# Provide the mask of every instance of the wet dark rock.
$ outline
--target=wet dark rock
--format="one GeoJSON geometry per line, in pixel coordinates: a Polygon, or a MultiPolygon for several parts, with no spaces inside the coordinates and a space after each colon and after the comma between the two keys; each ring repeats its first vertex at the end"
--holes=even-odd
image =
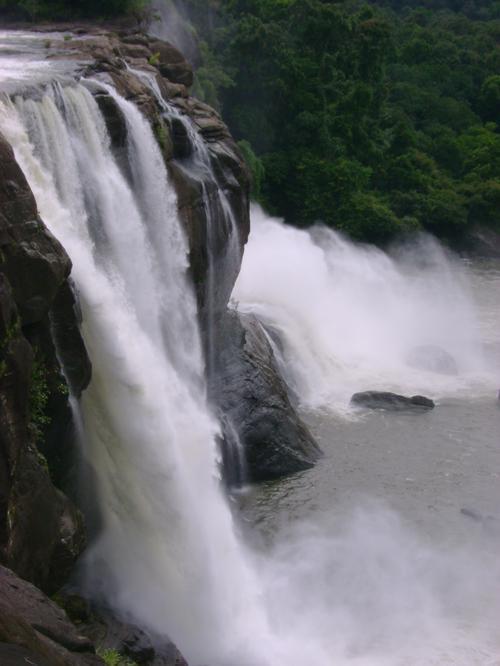
{"type": "Polygon", "coordinates": [[[179,119],[174,117],[171,120],[170,124],[173,147],[173,156],[174,158],[183,160],[191,156],[193,149],[186,129],[184,125],[179,119]]]}
{"type": "MultiPolygon", "coordinates": [[[[34,367],[42,378],[54,425],[61,414],[65,424],[71,416],[67,404],[67,389],[52,340],[50,320],[53,307],[66,283],[71,264],[61,245],[48,231],[39,217],[33,195],[9,145],[0,136],[0,480],[0,561],[45,590],[52,591],[64,582],[83,546],[85,538],[81,516],[69,499],[53,484],[46,460],[38,448],[47,433],[35,430],[32,418],[32,403],[40,389],[35,386],[34,367]]],[[[79,363],[83,368],[88,361],[72,309],[65,311],[66,327],[74,329],[67,342],[68,349],[73,348],[73,355],[82,354],[79,363]]],[[[79,382],[81,387],[85,380],[82,376],[79,382]]]]}
{"type": "Polygon", "coordinates": [[[61,608],[34,586],[18,577],[11,570],[0,566],[0,658],[3,652],[11,659],[26,652],[35,655],[41,665],[47,662],[51,666],[97,666],[104,663],[95,653],[95,647],[89,639],[78,631],[61,608]],[[18,647],[6,649],[5,644],[18,647]]]}
{"type": "Polygon", "coordinates": [[[433,401],[426,397],[418,395],[408,397],[390,392],[370,391],[354,393],[351,399],[351,404],[360,407],[371,409],[382,409],[395,411],[406,410],[412,410],[416,411],[433,409],[435,405],[433,401]]]}
{"type": "Polygon", "coordinates": [[[63,363],[65,375],[68,381],[71,390],[74,395],[79,396],[90,382],[92,369],[79,328],[81,321],[81,313],[78,307],[73,290],[73,283],[67,279],[61,286],[51,307],[50,314],[51,333],[60,358],[63,363]]]}
{"type": "Polygon", "coordinates": [[[112,96],[105,93],[97,93],[95,97],[106,124],[113,148],[116,149],[125,149],[127,138],[127,130],[125,118],[112,96]]]}
{"type": "Polygon", "coordinates": [[[8,278],[23,325],[38,321],[47,314],[62,282],[68,277],[71,267],[69,258],[60,244],[39,219],[35,200],[24,175],[17,163],[10,145],[0,135],[0,241],[1,259],[0,268],[8,278]]]}
{"type": "Polygon", "coordinates": [[[260,323],[254,316],[230,312],[226,318],[217,361],[217,378],[211,390],[218,404],[232,424],[244,449],[249,480],[262,481],[277,478],[310,468],[320,456],[321,452],[313,437],[292,406],[288,397],[286,385],[281,377],[266,334],[260,323]]]}
{"type": "Polygon", "coordinates": [[[51,666],[51,664],[43,657],[23,647],[17,645],[5,643],[0,643],[0,663],[4,666],[25,666],[30,663],[34,666],[51,666]]]}
{"type": "Polygon", "coordinates": [[[154,638],[130,621],[120,617],[109,609],[99,607],[95,607],[84,599],[75,594],[63,595],[58,596],[58,602],[62,604],[72,621],[77,623],[79,632],[89,638],[93,644],[99,645],[101,650],[114,650],[127,657],[139,666],[188,666],[186,662],[174,644],[164,637],[154,638]]]}
{"type": "Polygon", "coordinates": [[[458,375],[458,370],[457,363],[451,354],[437,345],[424,345],[413,348],[406,358],[407,364],[415,368],[446,375],[458,375]]]}

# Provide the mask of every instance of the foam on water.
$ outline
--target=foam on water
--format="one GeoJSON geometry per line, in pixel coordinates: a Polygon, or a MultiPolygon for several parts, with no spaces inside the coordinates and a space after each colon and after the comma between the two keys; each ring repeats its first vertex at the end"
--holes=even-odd
{"type": "Polygon", "coordinates": [[[306,407],[326,407],[344,412],[353,392],[367,390],[387,390],[413,394],[422,393],[437,399],[452,395],[490,393],[495,385],[494,371],[485,359],[481,345],[481,337],[465,271],[433,238],[425,237],[413,241],[411,247],[401,247],[391,256],[373,247],[353,244],[334,231],[319,227],[303,231],[286,226],[280,221],[268,217],[255,205],[252,211],[252,229],[241,272],[233,293],[234,305],[241,310],[254,312],[280,340],[277,349],[283,370],[293,390],[306,407]],[[413,350],[421,347],[442,349],[455,360],[458,370],[457,375],[447,375],[412,367],[408,360],[413,350]]]}

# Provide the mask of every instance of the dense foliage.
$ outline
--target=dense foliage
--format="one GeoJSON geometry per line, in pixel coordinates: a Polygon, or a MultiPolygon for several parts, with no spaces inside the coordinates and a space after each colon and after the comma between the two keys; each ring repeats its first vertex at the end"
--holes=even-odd
{"type": "Polygon", "coordinates": [[[460,237],[466,228],[478,223],[500,228],[500,100],[499,3],[476,1],[467,4],[442,0],[424,2],[388,2],[383,6],[342,3],[325,0],[226,0],[216,3],[215,29],[205,31],[208,20],[200,18],[208,3],[190,0],[191,13],[203,40],[204,65],[199,70],[199,93],[223,108],[224,116],[237,138],[244,141],[245,152],[256,170],[259,196],[271,210],[302,226],[318,220],[347,231],[354,237],[382,242],[404,229],[425,228],[448,239],[460,237]],[[475,19],[451,10],[464,5],[475,19]],[[398,14],[388,7],[405,6],[398,14]]]}
{"type": "Polygon", "coordinates": [[[0,12],[4,15],[8,15],[14,18],[36,20],[40,19],[49,20],[93,17],[106,18],[131,13],[144,11],[148,4],[148,0],[0,0],[0,12]]]}
{"type": "MultiPolygon", "coordinates": [[[[271,211],[300,226],[320,220],[361,239],[384,242],[399,232],[423,227],[444,238],[460,238],[466,230],[477,224],[500,228],[500,0],[373,0],[366,4],[356,0],[163,0],[177,15],[184,15],[189,34],[196,30],[199,41],[195,94],[221,109],[254,174],[254,193],[271,211]]],[[[0,0],[0,7],[14,7],[34,17],[81,16],[107,16],[145,11],[147,0],[0,0]]]]}

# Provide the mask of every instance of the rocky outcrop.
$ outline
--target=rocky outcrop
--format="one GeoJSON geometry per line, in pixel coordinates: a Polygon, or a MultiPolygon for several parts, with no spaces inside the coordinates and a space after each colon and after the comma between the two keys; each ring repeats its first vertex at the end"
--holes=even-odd
{"type": "MultiPolygon", "coordinates": [[[[284,382],[280,375],[269,340],[261,324],[254,316],[233,312],[228,315],[223,332],[223,340],[217,360],[216,386],[212,390],[218,397],[219,404],[235,430],[245,453],[247,474],[251,481],[269,480],[310,468],[322,453],[312,436],[291,405],[284,382]]],[[[225,433],[226,440],[231,437],[232,433],[225,433]]]]}
{"type": "MultiPolygon", "coordinates": [[[[249,234],[249,172],[239,149],[219,114],[209,106],[189,95],[189,88],[193,82],[193,70],[179,51],[172,45],[141,33],[132,31],[118,33],[94,28],[81,28],[73,39],[51,45],[50,58],[69,58],[82,62],[80,73],[113,86],[120,95],[133,102],[145,114],[155,131],[178,196],[179,212],[189,240],[191,269],[203,325],[207,323],[209,307],[219,313],[225,311],[232,288],[239,271],[243,247],[249,234]],[[182,119],[190,121],[193,132],[201,137],[209,157],[209,169],[202,172],[192,168],[193,146],[182,119]],[[216,191],[222,191],[231,208],[237,231],[238,261],[227,262],[228,245],[234,245],[233,231],[216,191]],[[206,293],[208,282],[217,286],[213,294],[206,293]],[[151,78],[156,90],[154,95],[145,77],[151,78]],[[209,270],[213,270],[213,280],[207,280],[209,270]],[[165,103],[171,111],[165,113],[165,103]]],[[[96,90],[95,95],[106,121],[115,151],[124,169],[128,168],[123,153],[126,142],[126,125],[121,113],[111,96],[103,90],[96,90]]]]}
{"type": "Polygon", "coordinates": [[[75,623],[80,633],[90,639],[94,645],[98,645],[100,652],[112,651],[124,656],[138,666],[188,666],[186,662],[175,645],[163,636],[155,641],[143,630],[130,622],[120,618],[108,609],[94,607],[81,597],[73,595],[63,595],[58,599],[62,604],[71,620],[75,623]]]}
{"type": "Polygon", "coordinates": [[[371,391],[367,391],[354,394],[351,399],[351,404],[360,407],[371,409],[382,409],[394,411],[410,410],[417,411],[423,411],[433,409],[435,405],[433,401],[426,397],[418,395],[409,397],[389,392],[371,391]]]}
{"type": "Polygon", "coordinates": [[[20,666],[24,664],[35,664],[39,666],[98,666],[104,664],[103,660],[96,655],[94,644],[85,636],[81,634],[69,619],[64,611],[34,586],[18,577],[10,570],[0,566],[0,663],[4,666],[20,666]]]}
{"type": "Polygon", "coordinates": [[[64,582],[85,542],[82,517],[75,506],[52,481],[58,476],[55,461],[62,456],[68,457],[68,440],[52,437],[55,431],[65,431],[70,428],[71,414],[68,404],[68,388],[60,367],[53,341],[51,321],[64,323],[63,327],[70,333],[60,351],[61,357],[71,359],[71,379],[77,391],[83,389],[88,381],[90,366],[79,334],[74,312],[74,304],[67,281],[71,266],[68,255],[39,219],[34,198],[8,144],[0,137],[0,440],[0,560],[28,580],[49,591],[56,589],[64,582]]]}

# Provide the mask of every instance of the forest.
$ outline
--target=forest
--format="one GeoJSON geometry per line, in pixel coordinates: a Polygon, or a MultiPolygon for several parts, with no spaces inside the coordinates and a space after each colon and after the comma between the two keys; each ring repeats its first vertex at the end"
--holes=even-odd
{"type": "MultiPolygon", "coordinates": [[[[500,230],[500,136],[498,124],[500,109],[500,3],[474,0],[464,3],[453,0],[389,0],[369,3],[308,0],[187,0],[181,3],[169,0],[199,44],[193,61],[197,69],[194,93],[218,109],[242,148],[253,174],[253,195],[270,211],[301,227],[318,222],[343,230],[353,238],[382,244],[407,231],[425,229],[449,241],[459,241],[471,227],[484,226],[500,230]]],[[[2,1],[3,10],[15,7],[35,18],[66,16],[106,16],[147,10],[145,0],[81,0],[77,2],[25,0],[17,2],[2,1]]]]}

